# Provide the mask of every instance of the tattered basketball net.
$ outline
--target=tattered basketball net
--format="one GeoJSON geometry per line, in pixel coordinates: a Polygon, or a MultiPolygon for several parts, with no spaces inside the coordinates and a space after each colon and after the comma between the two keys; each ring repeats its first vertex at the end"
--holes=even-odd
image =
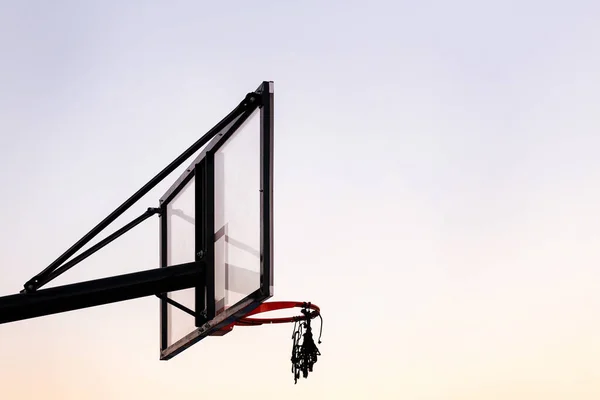
{"type": "Polygon", "coordinates": [[[228,326],[223,330],[230,330],[235,326],[257,326],[265,324],[294,323],[293,335],[292,336],[293,342],[292,355],[291,360],[295,383],[297,383],[301,373],[304,378],[307,378],[309,373],[313,371],[313,367],[321,353],[314,342],[311,325],[311,320],[318,316],[321,321],[320,331],[318,343],[321,344],[321,338],[323,322],[319,307],[313,304],[304,302],[280,301],[275,302],[267,302],[263,303],[245,317],[228,326]],[[255,318],[251,316],[267,312],[280,310],[290,308],[301,308],[301,315],[289,317],[267,318],[255,318]]]}

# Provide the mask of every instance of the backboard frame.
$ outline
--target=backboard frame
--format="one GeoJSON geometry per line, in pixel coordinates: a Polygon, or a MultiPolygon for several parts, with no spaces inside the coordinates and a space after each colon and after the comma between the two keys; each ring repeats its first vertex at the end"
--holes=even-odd
{"type": "Polygon", "coordinates": [[[274,91],[273,82],[263,82],[255,92],[259,100],[255,106],[249,108],[211,140],[191,164],[160,200],[160,267],[168,267],[167,250],[168,231],[167,208],[171,201],[191,180],[195,178],[195,261],[204,271],[195,291],[195,329],[169,346],[168,339],[168,303],[161,298],[160,305],[160,360],[168,360],[204,338],[217,332],[222,328],[243,317],[273,295],[273,207],[274,117],[273,110],[274,91]],[[220,314],[216,314],[215,295],[215,256],[214,252],[215,232],[214,222],[215,154],[247,120],[255,112],[260,112],[260,279],[260,288],[249,295],[220,314]]]}

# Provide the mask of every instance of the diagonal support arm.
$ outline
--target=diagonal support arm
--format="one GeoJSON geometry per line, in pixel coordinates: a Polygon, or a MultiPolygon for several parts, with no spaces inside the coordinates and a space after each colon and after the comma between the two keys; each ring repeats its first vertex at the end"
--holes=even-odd
{"type": "Polygon", "coordinates": [[[259,105],[260,97],[255,93],[251,91],[245,98],[234,110],[173,161],[153,178],[98,224],[40,273],[25,283],[24,287],[26,292],[34,292],[50,280],[49,276],[79,250],[89,242],[145,195],[183,163],[199,150],[221,131],[247,110],[255,108],[259,105]]]}
{"type": "MultiPolygon", "coordinates": [[[[147,219],[151,217],[152,215],[160,213],[160,209],[156,208],[149,208],[146,212],[110,235],[76,257],[65,263],[39,280],[39,286],[44,285],[62,274],[101,249],[147,219]]],[[[26,290],[22,290],[21,293],[27,292],[26,290]]]]}

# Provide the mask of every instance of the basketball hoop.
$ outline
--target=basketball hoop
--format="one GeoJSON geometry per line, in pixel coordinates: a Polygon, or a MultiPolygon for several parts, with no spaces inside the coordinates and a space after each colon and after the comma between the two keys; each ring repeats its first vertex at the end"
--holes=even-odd
{"type": "Polygon", "coordinates": [[[292,337],[293,341],[292,357],[291,358],[295,383],[297,383],[301,373],[304,378],[307,378],[318,358],[321,354],[314,341],[312,333],[311,321],[317,317],[321,319],[320,333],[318,343],[321,344],[322,327],[323,323],[319,307],[309,302],[280,301],[263,303],[254,310],[230,325],[224,327],[221,331],[226,332],[231,331],[234,326],[257,326],[268,324],[295,323],[292,337]],[[292,308],[301,308],[301,314],[289,317],[263,318],[255,318],[251,316],[263,313],[292,308]]]}

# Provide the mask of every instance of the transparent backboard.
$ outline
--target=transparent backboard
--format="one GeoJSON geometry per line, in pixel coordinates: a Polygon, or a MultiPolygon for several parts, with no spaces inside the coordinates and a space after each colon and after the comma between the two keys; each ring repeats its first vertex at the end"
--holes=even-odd
{"type": "Polygon", "coordinates": [[[260,151],[260,131],[259,116],[257,112],[249,118],[244,127],[236,132],[230,139],[214,152],[214,170],[215,180],[214,184],[215,262],[215,298],[216,314],[222,313],[260,288],[260,151]]]}
{"type": "Polygon", "coordinates": [[[169,359],[207,336],[224,334],[223,328],[254,309],[273,294],[272,231],[273,124],[273,82],[264,82],[255,93],[260,101],[258,107],[251,108],[237,117],[221,131],[214,138],[161,199],[161,266],[166,267],[195,261],[204,271],[196,288],[161,294],[161,359],[169,359]]]}

